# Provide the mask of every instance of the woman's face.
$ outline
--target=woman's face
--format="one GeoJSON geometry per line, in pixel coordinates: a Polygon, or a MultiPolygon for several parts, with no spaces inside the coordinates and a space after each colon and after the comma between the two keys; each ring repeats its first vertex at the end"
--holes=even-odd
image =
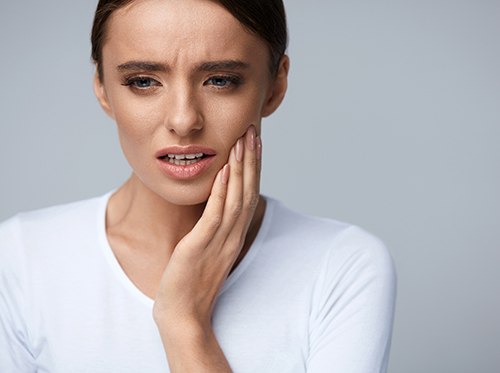
{"type": "Polygon", "coordinates": [[[268,66],[269,56],[267,45],[259,38],[247,32],[227,10],[214,2],[201,0],[136,0],[131,5],[114,12],[108,24],[106,41],[103,47],[103,81],[95,80],[95,91],[104,110],[116,121],[122,149],[135,174],[145,185],[170,202],[183,205],[202,203],[208,198],[214,178],[227,161],[230,151],[237,139],[243,135],[250,125],[254,125],[259,135],[261,118],[272,113],[280,103],[286,89],[286,77],[275,80],[270,77],[268,66]],[[172,154],[184,159],[171,159],[172,154]]]}

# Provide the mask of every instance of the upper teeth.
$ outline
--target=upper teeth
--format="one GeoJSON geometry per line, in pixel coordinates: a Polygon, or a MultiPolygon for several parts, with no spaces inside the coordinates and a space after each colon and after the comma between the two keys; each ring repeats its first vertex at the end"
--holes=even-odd
{"type": "Polygon", "coordinates": [[[183,165],[189,165],[201,161],[203,158],[204,153],[196,153],[194,154],[181,154],[177,155],[171,154],[167,154],[168,162],[173,164],[185,166],[183,165]]]}
{"type": "Polygon", "coordinates": [[[204,153],[196,153],[194,154],[178,154],[176,155],[172,154],[168,154],[168,158],[183,159],[191,159],[198,158],[202,157],[204,153]]]}

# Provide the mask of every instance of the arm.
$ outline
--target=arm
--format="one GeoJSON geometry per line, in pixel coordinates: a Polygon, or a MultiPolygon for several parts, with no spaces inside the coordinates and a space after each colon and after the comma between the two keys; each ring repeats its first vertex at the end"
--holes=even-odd
{"type": "Polygon", "coordinates": [[[228,373],[232,371],[216,338],[213,329],[210,325],[203,326],[201,323],[193,322],[192,325],[182,324],[173,327],[165,326],[163,330],[162,325],[158,324],[159,329],[171,372],[213,372],[228,373]]]}
{"type": "Polygon", "coordinates": [[[260,150],[260,139],[255,138],[255,131],[252,126],[247,132],[244,138],[240,138],[231,152],[228,163],[217,175],[203,215],[190,233],[183,238],[176,247],[163,276],[153,309],[153,315],[162,339],[171,372],[231,372],[231,369],[216,339],[211,323],[211,318],[217,297],[234,263],[241,251],[249,226],[254,214],[259,198],[260,150]]]}
{"type": "Polygon", "coordinates": [[[351,227],[335,245],[334,249],[329,252],[317,280],[310,323],[310,350],[307,366],[307,373],[381,373],[386,372],[391,341],[396,291],[396,279],[394,265],[389,253],[381,241],[357,227],[351,227]]]}
{"type": "Polygon", "coordinates": [[[0,225],[0,372],[13,372],[26,373],[35,372],[35,361],[29,349],[29,342],[26,324],[26,307],[24,297],[26,267],[23,259],[18,220],[13,218],[0,225]]]}

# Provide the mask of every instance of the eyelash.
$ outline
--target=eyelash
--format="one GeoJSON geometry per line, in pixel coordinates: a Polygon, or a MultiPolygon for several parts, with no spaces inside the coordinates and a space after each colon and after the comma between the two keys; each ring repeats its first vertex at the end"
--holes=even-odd
{"type": "MultiPolygon", "coordinates": [[[[150,77],[144,76],[134,76],[130,77],[124,77],[121,85],[129,87],[131,89],[145,93],[156,88],[156,87],[162,85],[157,80],[150,77]],[[147,81],[151,84],[147,87],[140,87],[136,84],[141,81],[147,81]]],[[[240,85],[245,84],[240,77],[234,76],[216,75],[208,78],[202,85],[210,85],[209,82],[213,82],[211,85],[217,90],[224,90],[233,89],[240,85]],[[225,80],[227,83],[222,86],[218,86],[213,84],[215,80],[225,80]]]]}
{"type": "Polygon", "coordinates": [[[243,84],[245,84],[244,83],[240,77],[234,76],[230,76],[216,75],[218,76],[213,76],[208,79],[207,80],[204,84],[206,86],[209,81],[220,80],[224,80],[230,84],[226,84],[223,86],[218,86],[214,84],[213,85],[214,87],[218,87],[215,89],[229,89],[231,85],[236,86],[243,84]]]}
{"type": "Polygon", "coordinates": [[[153,89],[160,84],[158,81],[150,77],[142,76],[135,76],[133,77],[124,77],[121,85],[129,87],[132,89],[144,92],[153,89]],[[140,87],[135,84],[141,81],[148,81],[156,84],[151,84],[147,87],[140,87]]]}

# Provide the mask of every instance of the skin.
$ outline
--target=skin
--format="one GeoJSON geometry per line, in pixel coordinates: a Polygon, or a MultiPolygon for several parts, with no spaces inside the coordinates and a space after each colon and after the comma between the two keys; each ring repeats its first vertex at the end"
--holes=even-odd
{"type": "Polygon", "coordinates": [[[245,255],[258,232],[265,210],[265,202],[259,195],[261,144],[260,136],[261,118],[272,114],[282,101],[287,87],[288,57],[282,57],[276,79],[271,78],[268,68],[269,52],[264,41],[246,31],[229,12],[217,4],[204,0],[136,0],[131,5],[114,12],[110,20],[106,41],[103,47],[103,82],[95,73],[94,90],[103,110],[116,121],[122,149],[133,171],[129,180],[111,196],[107,207],[106,226],[109,243],[127,276],[143,293],[155,300],[153,314],[165,348],[171,372],[231,372],[230,367],[215,337],[210,320],[218,294],[227,277],[245,255]],[[165,174],[158,165],[155,154],[159,149],[174,146],[203,145],[215,150],[214,162],[204,173],[190,180],[177,180],[165,174]],[[246,67],[218,66],[207,69],[207,62],[240,61],[246,67]],[[130,68],[130,62],[155,63],[155,69],[130,68]]]}

